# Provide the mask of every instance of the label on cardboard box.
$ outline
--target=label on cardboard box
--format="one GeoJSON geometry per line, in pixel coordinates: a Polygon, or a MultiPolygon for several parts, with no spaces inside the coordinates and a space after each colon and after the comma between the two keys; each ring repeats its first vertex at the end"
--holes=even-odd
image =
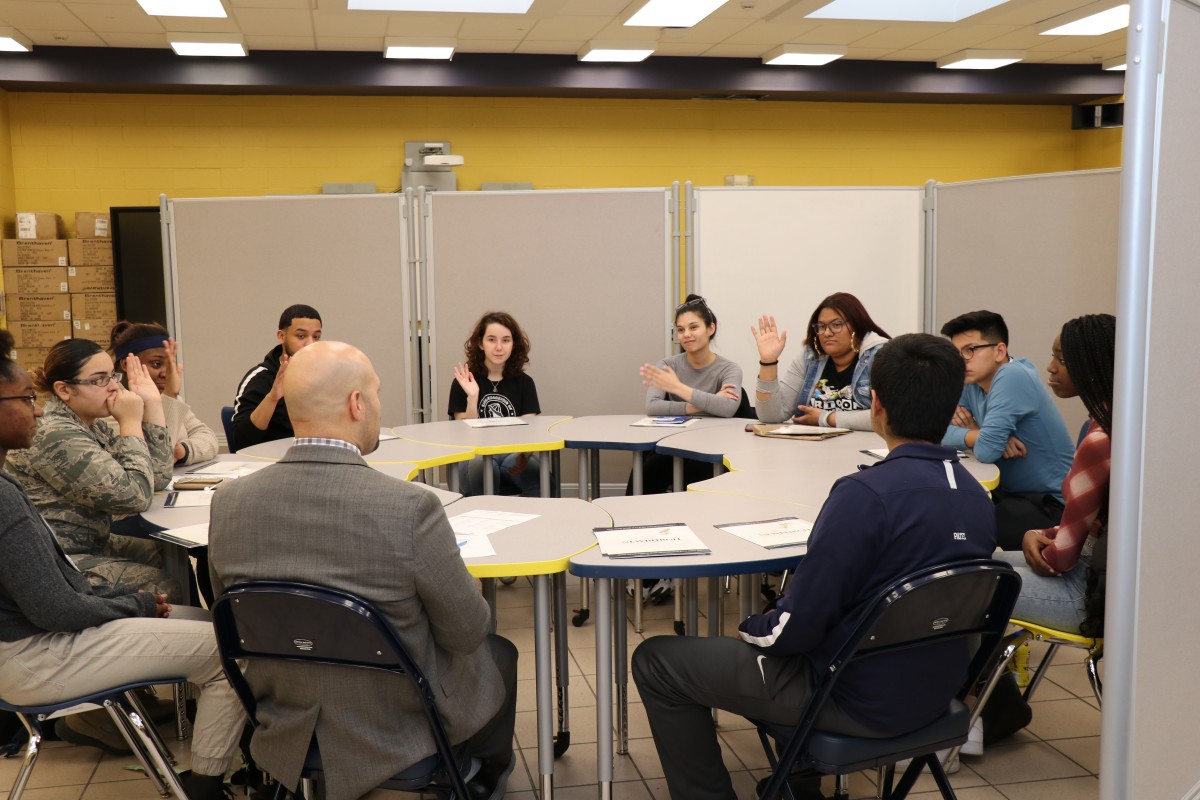
{"type": "Polygon", "coordinates": [[[62,221],[58,214],[51,212],[17,212],[16,217],[17,238],[26,240],[49,239],[61,238],[63,233],[62,221]]]}
{"type": "Polygon", "coordinates": [[[114,266],[99,266],[97,267],[70,267],[66,269],[69,292],[74,293],[115,293],[114,266]]]}
{"type": "Polygon", "coordinates": [[[5,289],[11,294],[38,294],[65,293],[69,290],[68,267],[6,267],[3,272],[5,289]]]}
{"type": "Polygon", "coordinates": [[[13,336],[15,348],[19,350],[23,348],[50,348],[58,341],[72,338],[72,321],[10,321],[8,327],[13,336]]]}
{"type": "Polygon", "coordinates": [[[19,294],[9,293],[5,295],[8,319],[16,321],[41,321],[70,320],[72,315],[71,299],[70,295],[58,293],[42,294],[19,294]]]}
{"type": "Polygon", "coordinates": [[[83,293],[70,295],[71,318],[76,319],[117,319],[115,294],[109,293],[83,293]]]}
{"type": "Polygon", "coordinates": [[[91,212],[79,211],[75,215],[76,236],[81,239],[92,238],[104,238],[110,236],[110,217],[108,212],[91,212]]]}
{"type": "Polygon", "coordinates": [[[111,332],[116,323],[115,317],[111,319],[75,319],[72,323],[73,337],[79,339],[88,339],[107,347],[111,340],[111,332]]]}
{"type": "Polygon", "coordinates": [[[6,267],[31,266],[67,266],[68,249],[66,240],[56,239],[5,239],[0,242],[0,262],[6,267]]]}
{"type": "Polygon", "coordinates": [[[69,264],[73,266],[100,266],[113,264],[112,240],[107,238],[68,239],[69,264]]]}

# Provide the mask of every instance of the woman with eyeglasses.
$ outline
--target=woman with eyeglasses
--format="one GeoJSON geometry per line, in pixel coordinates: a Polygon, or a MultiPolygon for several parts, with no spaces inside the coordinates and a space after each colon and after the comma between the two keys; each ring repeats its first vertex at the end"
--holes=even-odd
{"type": "Polygon", "coordinates": [[[839,292],[824,298],[811,315],[801,352],[780,378],[778,365],[787,340],[787,333],[778,329],[774,316],[764,315],[750,328],[757,345],[760,365],[756,387],[756,410],[759,420],[776,424],[792,418],[799,424],[870,430],[870,369],[876,352],[890,337],[870,316],[859,299],[850,293],[839,292]]]}
{"type": "Polygon", "coordinates": [[[161,394],[166,427],[170,430],[175,465],[188,465],[213,460],[218,452],[218,442],[214,431],[197,417],[186,403],[180,399],[182,367],[178,360],[178,344],[159,323],[135,323],[123,320],[115,324],[110,335],[110,351],[116,363],[120,363],[131,355],[137,356],[161,394]]]}
{"type": "Polygon", "coordinates": [[[172,475],[172,447],[164,416],[161,396],[148,372],[135,355],[124,359],[129,388],[125,388],[111,358],[99,345],[86,339],[58,341],[48,352],[43,368],[33,375],[35,389],[47,396],[32,447],[11,453],[3,469],[20,483],[55,533],[63,549],[86,576],[97,596],[112,597],[143,590],[165,595],[174,602],[181,599],[179,585],[162,570],[160,553],[153,542],[110,533],[113,516],[136,514],[148,509],[155,491],[165,489],[172,475]]]}

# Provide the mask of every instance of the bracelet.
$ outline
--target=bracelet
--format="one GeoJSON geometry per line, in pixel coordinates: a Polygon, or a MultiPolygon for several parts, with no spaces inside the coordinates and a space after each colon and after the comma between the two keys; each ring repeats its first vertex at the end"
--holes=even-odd
{"type": "Polygon", "coordinates": [[[760,366],[765,366],[763,367],[772,366],[777,366],[779,362],[777,358],[777,360],[769,362],[759,361],[760,366]]]}

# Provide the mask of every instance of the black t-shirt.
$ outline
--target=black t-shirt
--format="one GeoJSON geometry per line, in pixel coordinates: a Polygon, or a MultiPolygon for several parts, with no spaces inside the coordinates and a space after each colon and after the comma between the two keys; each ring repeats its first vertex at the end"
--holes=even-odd
{"type": "MultiPolygon", "coordinates": [[[[473,373],[480,390],[478,401],[478,414],[479,418],[522,416],[528,414],[539,414],[541,411],[534,382],[530,376],[524,373],[514,378],[504,378],[497,382],[492,381],[485,375],[473,373]]],[[[467,395],[456,380],[452,379],[449,392],[448,414],[452,419],[456,413],[465,413],[467,409],[467,395]]]]}
{"type": "Polygon", "coordinates": [[[862,408],[853,398],[852,383],[853,374],[858,362],[857,354],[855,360],[842,370],[838,370],[832,359],[828,359],[825,367],[814,389],[812,397],[808,405],[823,411],[857,410],[862,408]]]}

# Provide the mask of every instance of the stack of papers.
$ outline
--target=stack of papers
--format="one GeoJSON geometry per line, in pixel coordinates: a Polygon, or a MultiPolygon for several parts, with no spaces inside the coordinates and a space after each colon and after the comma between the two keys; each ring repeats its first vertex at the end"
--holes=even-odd
{"type": "Polygon", "coordinates": [[[209,539],[209,523],[203,523],[195,525],[187,526],[148,534],[152,537],[188,548],[207,547],[209,539]]]}
{"type": "Polygon", "coordinates": [[[807,440],[821,440],[844,434],[851,433],[850,429],[792,424],[773,425],[769,424],[754,425],[754,433],[758,436],[807,440]]]}
{"type": "Polygon", "coordinates": [[[164,504],[164,508],[203,507],[211,505],[215,493],[212,489],[199,491],[169,492],[164,504]]]}
{"type": "Polygon", "coordinates": [[[226,461],[219,461],[187,471],[189,475],[205,475],[218,476],[232,479],[249,475],[276,462],[268,461],[242,462],[226,461]]]}
{"type": "Polygon", "coordinates": [[[715,527],[766,549],[772,549],[806,544],[812,529],[812,523],[793,517],[786,517],[777,519],[751,522],[722,524],[715,527]]]}
{"type": "Polygon", "coordinates": [[[538,517],[540,515],[479,509],[448,518],[454,532],[461,556],[465,559],[494,556],[496,552],[488,537],[494,533],[538,517]]]}
{"type": "Polygon", "coordinates": [[[488,418],[468,419],[461,420],[468,426],[474,428],[483,428],[513,426],[528,425],[529,423],[521,417],[492,417],[488,418]]]}
{"type": "Polygon", "coordinates": [[[682,416],[664,416],[646,417],[631,424],[631,426],[648,427],[658,427],[662,426],[671,427],[685,427],[695,422],[696,418],[684,415],[682,416]]]}
{"type": "Polygon", "coordinates": [[[705,555],[712,552],[685,523],[669,523],[664,525],[603,528],[594,529],[601,553],[607,557],[616,558],[693,555],[705,555]]]}

